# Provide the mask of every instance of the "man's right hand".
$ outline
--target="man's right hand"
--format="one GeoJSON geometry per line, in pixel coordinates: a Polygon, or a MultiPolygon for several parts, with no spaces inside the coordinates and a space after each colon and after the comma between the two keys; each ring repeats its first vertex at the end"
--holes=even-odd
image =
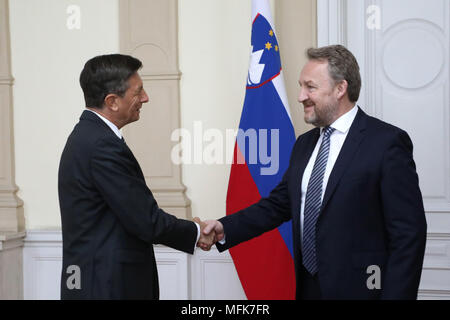
{"type": "Polygon", "coordinates": [[[209,251],[212,245],[221,240],[224,239],[224,232],[223,225],[219,221],[213,220],[201,221],[197,216],[192,220],[200,225],[201,233],[200,237],[198,241],[197,246],[198,247],[205,251],[209,251]]]}
{"type": "Polygon", "coordinates": [[[212,232],[215,232],[215,242],[223,240],[225,235],[223,226],[221,222],[217,220],[207,220],[203,222],[207,225],[206,226],[202,232],[204,235],[208,235],[212,232]]]}
{"type": "Polygon", "coordinates": [[[196,217],[192,220],[195,222],[200,226],[200,233],[198,241],[196,245],[198,247],[205,251],[209,251],[212,245],[217,241],[215,238],[215,233],[213,232],[208,232],[208,234],[204,234],[204,230],[207,225],[206,223],[202,221],[199,217],[196,217]]]}

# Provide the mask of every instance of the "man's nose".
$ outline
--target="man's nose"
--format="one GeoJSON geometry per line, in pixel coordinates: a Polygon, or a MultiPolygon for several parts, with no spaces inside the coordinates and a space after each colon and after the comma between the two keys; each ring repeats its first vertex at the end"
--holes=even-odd
{"type": "Polygon", "coordinates": [[[299,93],[298,100],[301,104],[302,103],[308,99],[308,98],[303,87],[300,87],[300,91],[299,93]]]}
{"type": "Polygon", "coordinates": [[[149,98],[145,90],[143,90],[143,93],[141,99],[141,103],[147,103],[149,100],[149,98]]]}

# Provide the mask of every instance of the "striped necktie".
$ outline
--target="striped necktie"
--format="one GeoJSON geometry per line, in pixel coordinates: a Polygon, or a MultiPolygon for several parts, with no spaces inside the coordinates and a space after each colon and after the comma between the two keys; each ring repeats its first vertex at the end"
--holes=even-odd
{"type": "Polygon", "coordinates": [[[305,202],[304,215],[303,238],[302,247],[303,265],[310,274],[314,275],[318,272],[316,257],[316,234],[315,230],[316,222],[320,212],[322,199],[322,194],[323,180],[328,158],[330,146],[330,136],[335,129],[328,126],[323,129],[323,137],[316,160],[315,161],[311,176],[308,184],[305,202]]]}

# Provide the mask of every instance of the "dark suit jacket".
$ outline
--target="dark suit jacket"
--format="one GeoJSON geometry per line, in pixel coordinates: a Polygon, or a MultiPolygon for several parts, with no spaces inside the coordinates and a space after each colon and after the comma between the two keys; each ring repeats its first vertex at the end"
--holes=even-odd
{"type": "MultiPolygon", "coordinates": [[[[323,299],[416,299],[424,256],[426,236],[426,223],[423,204],[412,152],[413,148],[411,140],[405,131],[369,116],[359,109],[328,180],[320,214],[316,226],[316,252],[318,267],[318,278],[323,299]],[[369,265],[379,265],[381,273],[381,289],[368,289],[366,281],[374,272],[366,273],[369,265]]],[[[289,219],[293,220],[294,259],[298,289],[302,284],[299,275],[302,258],[300,239],[301,178],[319,137],[319,128],[315,128],[299,137],[294,145],[289,166],[282,180],[268,197],[249,207],[232,215],[220,219],[225,228],[226,242],[224,246],[217,244],[218,250],[224,250],[261,234],[278,226],[289,219]]]]}
{"type": "Polygon", "coordinates": [[[62,225],[63,245],[63,267],[61,281],[61,299],[159,299],[158,279],[155,258],[152,244],[163,244],[184,252],[193,253],[198,230],[193,222],[178,219],[160,209],[146,183],[139,165],[129,148],[98,116],[89,111],[84,111],[78,123],[69,137],[61,157],[58,186],[62,225]],[[67,273],[68,267],[72,265],[79,266],[81,275],[81,289],[68,289],[67,281],[74,283],[73,273],[67,273]]]}

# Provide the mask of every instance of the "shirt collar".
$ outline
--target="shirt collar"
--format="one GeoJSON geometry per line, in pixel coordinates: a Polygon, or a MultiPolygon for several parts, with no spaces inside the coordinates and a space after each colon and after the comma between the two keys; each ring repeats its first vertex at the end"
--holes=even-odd
{"type": "Polygon", "coordinates": [[[110,121],[98,113],[90,109],[85,109],[92,112],[95,114],[108,125],[111,129],[116,135],[119,139],[122,139],[122,135],[120,131],[115,124],[110,121]]]}
{"type": "MultiPolygon", "coordinates": [[[[355,103],[355,106],[350,110],[341,116],[333,122],[330,126],[331,127],[338,131],[342,133],[347,133],[351,126],[356,116],[358,109],[357,105],[355,103]]],[[[322,127],[321,130],[321,134],[323,130],[323,128],[322,127]]]]}

